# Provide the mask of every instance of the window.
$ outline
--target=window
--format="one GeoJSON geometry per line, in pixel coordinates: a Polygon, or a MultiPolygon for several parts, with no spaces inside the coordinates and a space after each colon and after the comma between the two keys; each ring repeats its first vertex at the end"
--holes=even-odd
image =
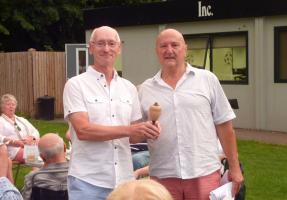
{"type": "Polygon", "coordinates": [[[186,59],[192,66],[209,70],[216,74],[221,83],[234,84],[248,84],[247,49],[247,32],[237,32],[235,33],[206,34],[202,35],[189,35],[185,36],[186,41],[188,46],[188,50],[186,59]]]}
{"type": "Polygon", "coordinates": [[[115,68],[117,71],[118,75],[122,77],[122,54],[118,55],[118,56],[115,63],[115,68]]]}
{"type": "Polygon", "coordinates": [[[275,33],[274,31],[275,36],[274,41],[274,51],[274,68],[275,66],[274,73],[274,82],[277,83],[287,83],[287,38],[287,27],[275,27],[275,33]]]}
{"type": "Polygon", "coordinates": [[[76,48],[76,67],[77,75],[82,73],[86,71],[88,64],[88,52],[87,48],[76,48]]]}

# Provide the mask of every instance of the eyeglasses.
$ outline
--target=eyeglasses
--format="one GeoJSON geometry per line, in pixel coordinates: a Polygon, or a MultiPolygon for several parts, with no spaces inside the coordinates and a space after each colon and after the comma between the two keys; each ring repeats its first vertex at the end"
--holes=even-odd
{"type": "Polygon", "coordinates": [[[96,42],[92,41],[91,43],[97,47],[97,48],[101,48],[106,47],[107,44],[109,46],[107,47],[114,48],[118,45],[118,42],[114,41],[98,41],[96,42]]]}

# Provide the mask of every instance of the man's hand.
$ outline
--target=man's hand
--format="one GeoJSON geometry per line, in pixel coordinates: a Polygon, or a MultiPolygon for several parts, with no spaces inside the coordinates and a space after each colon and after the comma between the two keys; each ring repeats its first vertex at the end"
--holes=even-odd
{"type": "Polygon", "coordinates": [[[229,168],[228,172],[229,170],[229,180],[232,181],[232,197],[236,197],[234,196],[239,192],[240,188],[244,181],[244,180],[243,176],[239,167],[238,167],[239,169],[234,170],[230,170],[229,168]]]}
{"type": "Polygon", "coordinates": [[[160,127],[158,121],[154,126],[151,121],[146,121],[148,122],[142,122],[134,124],[131,125],[131,128],[130,137],[143,137],[147,139],[157,139],[159,137],[160,133],[160,127]]]}
{"type": "Polygon", "coordinates": [[[37,144],[38,142],[35,137],[31,136],[26,137],[23,141],[24,144],[32,145],[33,144],[37,144]]]}

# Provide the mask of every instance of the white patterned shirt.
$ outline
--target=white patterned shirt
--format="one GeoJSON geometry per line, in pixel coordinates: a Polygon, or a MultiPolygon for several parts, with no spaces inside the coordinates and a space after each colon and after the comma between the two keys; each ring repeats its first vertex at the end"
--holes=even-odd
{"type": "Polygon", "coordinates": [[[161,79],[161,70],[152,78],[145,81],[140,87],[139,92],[140,100],[145,119],[147,118],[149,106],[157,102],[162,108],[162,113],[159,120],[162,129],[158,140],[148,140],[150,154],[150,175],[158,178],[177,177],[175,178],[189,179],[207,175],[219,169],[221,165],[218,158],[218,150],[217,137],[215,125],[220,124],[233,119],[235,115],[230,105],[218,80],[214,74],[206,70],[197,69],[187,65],[186,71],[177,84],[175,90],[161,79]]]}
{"type": "MultiPolygon", "coordinates": [[[[141,112],[136,87],[130,82],[118,76],[116,73],[108,87],[104,75],[93,68],[89,67],[86,72],[68,80],[65,86],[63,98],[64,106],[64,115],[67,120],[70,113],[81,112],[87,112],[91,123],[111,126],[124,125],[130,125],[131,122],[141,119],[141,112]]],[[[129,141],[128,137],[106,141],[84,141],[78,139],[73,127],[71,127],[71,133],[72,147],[69,174],[70,175],[89,183],[100,187],[113,188],[120,183],[133,178],[133,171],[129,141]]]]}

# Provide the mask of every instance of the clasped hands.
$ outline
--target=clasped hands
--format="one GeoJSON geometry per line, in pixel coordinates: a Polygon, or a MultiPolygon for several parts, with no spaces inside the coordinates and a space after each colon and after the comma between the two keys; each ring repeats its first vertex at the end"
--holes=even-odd
{"type": "Polygon", "coordinates": [[[29,136],[21,140],[12,140],[14,141],[10,144],[17,147],[22,147],[23,149],[24,145],[28,145],[37,144],[38,142],[38,141],[35,137],[31,136],[29,136]]]}
{"type": "Polygon", "coordinates": [[[158,138],[160,134],[161,129],[158,121],[154,122],[156,123],[154,124],[150,121],[145,121],[147,122],[142,122],[134,124],[130,127],[132,128],[131,135],[133,136],[140,137],[144,137],[146,139],[152,139],[154,140],[158,138]]]}

